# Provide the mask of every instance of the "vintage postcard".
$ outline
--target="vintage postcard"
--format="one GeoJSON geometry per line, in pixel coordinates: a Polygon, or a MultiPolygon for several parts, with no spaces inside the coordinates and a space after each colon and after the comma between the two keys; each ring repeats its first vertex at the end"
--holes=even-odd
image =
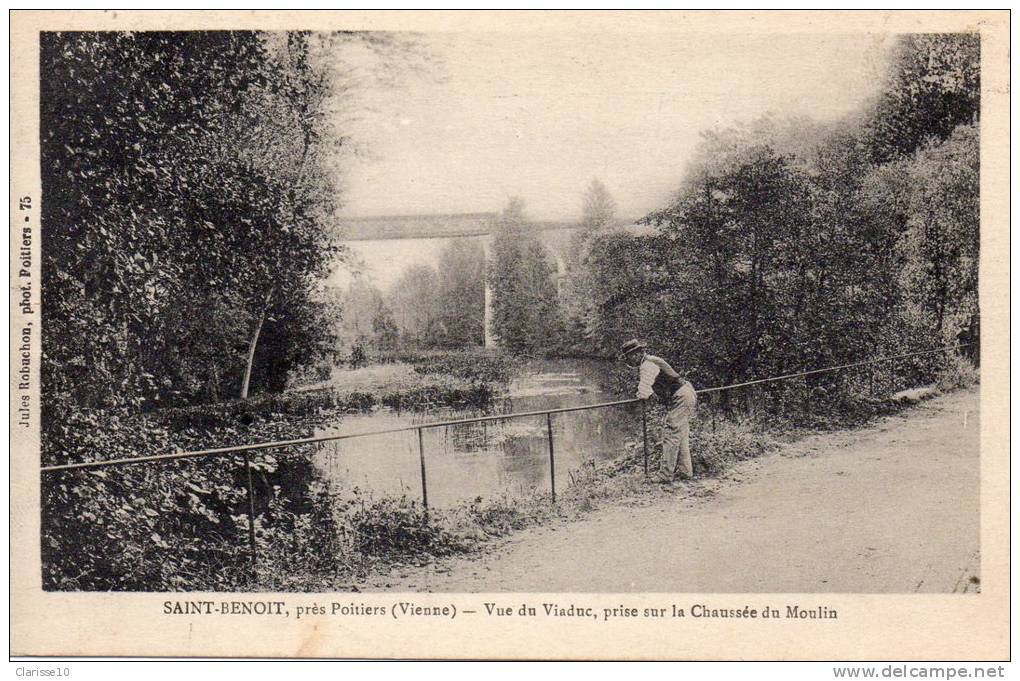
{"type": "Polygon", "coordinates": [[[11,655],[102,656],[743,660],[1003,660],[1009,658],[1009,12],[448,12],[16,11],[11,16],[11,655]]]}

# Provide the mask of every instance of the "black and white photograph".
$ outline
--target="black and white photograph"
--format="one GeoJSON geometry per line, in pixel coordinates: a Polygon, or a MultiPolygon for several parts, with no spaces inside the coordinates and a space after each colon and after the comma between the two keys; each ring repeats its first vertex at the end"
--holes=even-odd
{"type": "Polygon", "coordinates": [[[48,594],[159,593],[159,616],[202,614],[204,597],[243,591],[239,614],[273,615],[273,595],[327,594],[325,615],[444,615],[451,601],[461,618],[528,615],[519,594],[549,594],[533,604],[539,618],[733,620],[756,615],[698,596],[629,612],[627,594],[777,594],[774,618],[819,623],[847,616],[829,595],[937,595],[983,603],[982,482],[984,418],[982,322],[999,324],[1008,292],[985,290],[983,146],[987,59],[980,26],[950,30],[836,29],[823,12],[791,31],[654,29],[644,25],[551,21],[547,31],[501,27],[498,13],[444,29],[379,29],[305,16],[293,28],[222,28],[191,13],[195,25],[37,31],[39,193],[12,191],[12,387],[12,439],[37,439],[38,588],[48,594]],[[583,595],[620,594],[620,608],[587,607],[583,595]],[[439,594],[492,594],[462,603],[439,594]]]}

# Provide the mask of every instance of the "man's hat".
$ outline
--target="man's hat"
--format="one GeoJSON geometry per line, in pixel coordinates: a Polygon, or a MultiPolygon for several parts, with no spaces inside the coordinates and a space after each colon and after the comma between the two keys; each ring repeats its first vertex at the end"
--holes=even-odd
{"type": "Polygon", "coordinates": [[[622,359],[634,352],[640,350],[647,348],[647,344],[636,339],[631,339],[624,343],[621,347],[618,358],[622,359]]]}

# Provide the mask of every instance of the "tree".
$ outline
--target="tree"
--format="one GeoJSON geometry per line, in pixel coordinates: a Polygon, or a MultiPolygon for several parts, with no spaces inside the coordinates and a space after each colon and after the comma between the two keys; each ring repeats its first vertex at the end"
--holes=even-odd
{"type": "Polygon", "coordinates": [[[609,226],[615,217],[616,209],[616,203],[603,183],[594,177],[583,195],[582,220],[581,225],[584,232],[592,232],[609,226]]]}
{"type": "Polygon", "coordinates": [[[860,129],[831,130],[795,154],[778,152],[769,133],[784,126],[753,124],[707,135],[671,205],[647,217],[660,231],[655,236],[602,238],[592,249],[593,332],[602,348],[610,349],[625,336],[642,335],[687,365],[698,380],[725,383],[812,366],[845,363],[885,350],[944,344],[976,337],[979,326],[977,302],[978,223],[978,141],[976,126],[961,126],[942,144],[933,139],[911,157],[876,166],[860,129]]]}
{"type": "Polygon", "coordinates": [[[582,212],[579,230],[571,236],[561,300],[563,312],[565,337],[560,344],[564,350],[573,354],[585,354],[591,350],[590,341],[594,335],[593,326],[596,314],[593,306],[594,296],[592,276],[591,249],[598,233],[611,225],[615,218],[616,205],[608,189],[595,177],[584,193],[582,199],[582,212]]]}
{"type": "MultiPolygon", "coordinates": [[[[228,405],[201,413],[218,427],[196,426],[177,409],[141,416],[139,410],[283,389],[288,373],[335,349],[336,310],[324,296],[323,278],[344,254],[333,231],[339,147],[347,144],[339,114],[350,100],[350,84],[336,46],[360,43],[373,50],[387,41],[371,34],[222,31],[166,32],[115,32],[40,33],[42,181],[42,286],[44,326],[42,373],[42,444],[45,463],[128,457],[203,446],[206,437],[244,427],[250,437],[267,439],[304,426],[237,416],[259,412],[259,405],[228,405]]],[[[210,585],[249,561],[232,540],[237,519],[230,513],[245,492],[237,468],[212,464],[181,469],[132,466],[113,476],[80,476],[72,485],[57,475],[42,481],[44,582],[50,588],[182,588],[188,574],[213,575],[210,585]],[[134,519],[105,525],[103,518],[134,519]]],[[[309,461],[277,461],[272,453],[258,453],[252,463],[265,487],[281,481],[284,492],[271,500],[283,509],[271,524],[280,532],[290,531],[275,521],[306,514],[313,471],[309,461]]]]}
{"type": "MultiPolygon", "coordinates": [[[[185,392],[174,373],[162,371],[167,353],[179,355],[178,329],[165,324],[178,317],[167,313],[167,306],[184,304],[201,314],[217,293],[225,293],[214,306],[244,299],[222,281],[218,267],[228,247],[203,237],[201,230],[215,229],[205,211],[231,210],[237,196],[219,189],[220,178],[234,174],[218,154],[232,116],[242,109],[247,91],[265,82],[261,66],[266,54],[255,33],[196,33],[186,42],[174,33],[45,34],[42,46],[42,68],[48,77],[42,96],[44,214],[43,285],[47,295],[47,353],[43,365],[44,382],[55,394],[88,406],[131,405],[185,392]],[[86,367],[84,372],[67,372],[67,365],[86,367]]],[[[237,327],[210,323],[212,332],[237,327]]]]}
{"type": "Polygon", "coordinates": [[[980,113],[980,36],[977,32],[949,34],[912,34],[901,37],[896,46],[885,85],[868,119],[866,127],[869,145],[876,162],[883,163],[898,156],[909,155],[926,144],[929,139],[946,140],[958,125],[977,123],[980,113]]]}
{"type": "Polygon", "coordinates": [[[396,348],[399,343],[399,330],[394,319],[392,311],[381,300],[372,318],[372,322],[373,344],[378,348],[384,350],[392,350],[396,348]]]}
{"type": "Polygon", "coordinates": [[[375,50],[383,42],[371,34],[201,32],[46,33],[41,40],[41,114],[44,202],[43,286],[47,300],[43,382],[52,414],[73,406],[101,408],[167,404],[222,397],[228,386],[236,394],[283,385],[286,373],[329,345],[333,325],[323,324],[317,310],[316,285],[344,253],[332,228],[338,192],[335,182],[339,148],[348,141],[338,126],[339,92],[351,89],[337,66],[336,47],[360,41],[375,50]],[[210,335],[199,343],[197,328],[210,335]]]}
{"type": "Polygon", "coordinates": [[[363,276],[355,276],[345,291],[336,294],[341,300],[339,305],[342,311],[338,347],[341,354],[346,355],[354,345],[384,350],[394,350],[399,341],[399,330],[383,294],[376,286],[363,276]]]}
{"type": "Polygon", "coordinates": [[[840,364],[874,355],[977,338],[980,326],[977,292],[979,249],[979,158],[978,154],[979,44],[975,35],[918,35],[901,39],[885,90],[871,108],[832,124],[768,118],[705,133],[671,202],[644,220],[659,229],[649,236],[608,235],[591,242],[587,260],[591,293],[586,330],[593,346],[609,353],[626,337],[643,336],[703,384],[726,383],[813,366],[840,364]]]}
{"type": "Polygon", "coordinates": [[[492,324],[494,334],[501,346],[513,352],[528,352],[547,348],[558,324],[556,284],[552,276],[555,271],[547,251],[538,239],[524,214],[523,201],[517,197],[511,197],[499,218],[493,237],[491,258],[487,275],[491,290],[492,324]]]}
{"type": "Polygon", "coordinates": [[[907,304],[921,334],[936,343],[955,343],[962,334],[977,326],[978,306],[978,267],[980,256],[979,139],[977,126],[959,126],[945,143],[924,147],[904,164],[909,180],[909,215],[904,233],[898,242],[899,255],[903,258],[900,283],[907,304]]]}
{"type": "Polygon", "coordinates": [[[550,256],[548,249],[536,238],[532,238],[525,244],[526,248],[523,253],[522,281],[529,323],[526,329],[526,347],[532,351],[551,352],[559,342],[562,330],[556,281],[557,269],[550,256]]]}
{"type": "Polygon", "coordinates": [[[670,207],[652,217],[670,240],[664,247],[680,271],[665,281],[665,292],[672,315],[664,321],[678,353],[682,347],[685,359],[707,369],[715,380],[731,381],[782,369],[798,351],[797,322],[805,303],[803,295],[811,272],[806,259],[813,234],[808,230],[811,202],[807,181],[791,158],[778,155],[767,143],[736,149],[712,170],[698,175],[670,207]]]}
{"type": "Polygon", "coordinates": [[[427,347],[434,345],[439,332],[439,323],[441,315],[437,272],[431,266],[420,264],[408,267],[394,285],[388,297],[387,304],[391,311],[404,343],[418,347],[427,347]]]}
{"type": "Polygon", "coordinates": [[[588,345],[582,349],[585,353],[613,357],[622,343],[633,337],[642,337],[668,353],[674,350],[675,339],[669,339],[666,321],[668,316],[663,295],[664,279],[661,275],[669,270],[661,236],[635,236],[625,233],[607,235],[591,243],[587,264],[590,296],[589,311],[584,332],[588,345]]]}
{"type": "Polygon", "coordinates": [[[450,347],[477,346],[484,342],[485,269],[484,252],[480,243],[469,239],[452,239],[440,255],[438,266],[438,302],[441,337],[437,339],[440,345],[450,347]]]}
{"type": "MultiPolygon", "coordinates": [[[[312,337],[281,338],[280,331],[302,328],[289,322],[314,318],[312,310],[300,310],[310,279],[325,277],[329,263],[340,250],[333,236],[323,230],[335,213],[335,191],[328,171],[330,154],[342,140],[328,131],[334,73],[329,66],[331,37],[294,32],[266,39],[268,62],[274,76],[265,88],[253,89],[246,101],[245,121],[238,147],[240,160],[267,177],[265,184],[279,192],[270,205],[273,215],[264,215],[257,233],[257,250],[252,251],[245,268],[254,323],[240,396],[246,398],[259,340],[268,317],[275,326],[274,346],[291,348],[311,345],[312,337]],[[254,138],[259,140],[256,146],[249,142],[254,138]],[[295,241],[301,248],[295,253],[295,241]]],[[[279,386],[297,356],[262,353],[279,367],[273,374],[279,386]]]]}
{"type": "Polygon", "coordinates": [[[894,321],[898,301],[896,243],[900,233],[891,203],[875,201],[872,163],[854,131],[830,130],[807,145],[790,144],[786,125],[769,120],[707,135],[672,205],[648,217],[661,228],[663,240],[657,245],[667,263],[646,265],[648,287],[660,300],[665,315],[655,321],[652,337],[658,335],[711,381],[728,382],[802,367],[851,361],[872,353],[894,321]],[[798,153],[778,152],[777,146],[798,149],[798,153]]]}

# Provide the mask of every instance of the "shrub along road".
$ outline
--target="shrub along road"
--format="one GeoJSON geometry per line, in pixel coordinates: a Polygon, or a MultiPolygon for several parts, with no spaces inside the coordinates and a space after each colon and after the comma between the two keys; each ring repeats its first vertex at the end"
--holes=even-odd
{"type": "Polygon", "coordinates": [[[675,491],[645,498],[643,504],[599,509],[581,520],[525,530],[480,557],[453,559],[414,569],[387,583],[390,589],[449,592],[935,592],[973,592],[979,588],[979,391],[977,387],[940,396],[864,429],[814,435],[784,447],[780,453],[742,463],[724,478],[677,485],[675,491]]]}

